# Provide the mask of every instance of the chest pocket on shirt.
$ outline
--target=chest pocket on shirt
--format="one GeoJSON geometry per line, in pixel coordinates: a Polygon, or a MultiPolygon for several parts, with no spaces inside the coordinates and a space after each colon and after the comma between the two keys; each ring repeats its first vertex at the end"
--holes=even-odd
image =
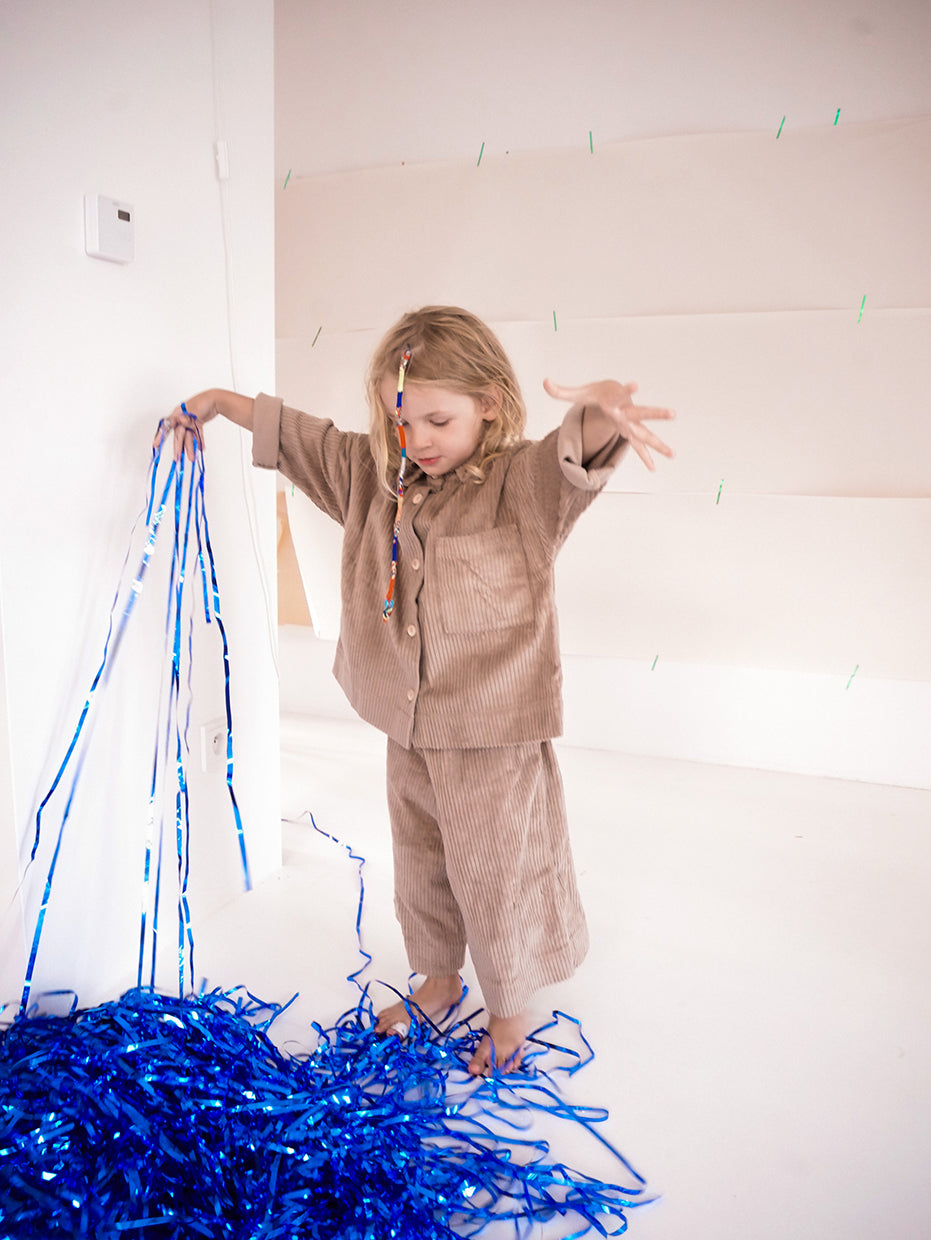
{"type": "Polygon", "coordinates": [[[440,537],[437,542],[437,587],[434,606],[444,631],[450,635],[506,628],[531,623],[533,611],[532,599],[525,557],[516,525],[468,535],[440,537]]]}

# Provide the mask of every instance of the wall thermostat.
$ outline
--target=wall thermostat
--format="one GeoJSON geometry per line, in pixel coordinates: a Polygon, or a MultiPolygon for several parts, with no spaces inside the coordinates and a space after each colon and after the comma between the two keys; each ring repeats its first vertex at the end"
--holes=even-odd
{"type": "Polygon", "coordinates": [[[134,257],[134,210],[133,205],[100,195],[86,195],[84,199],[85,229],[85,250],[89,256],[120,263],[130,263],[134,257]]]}

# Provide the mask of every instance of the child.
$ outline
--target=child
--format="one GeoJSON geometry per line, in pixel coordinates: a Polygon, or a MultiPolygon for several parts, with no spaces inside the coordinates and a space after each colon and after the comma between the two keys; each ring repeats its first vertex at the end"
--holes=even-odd
{"type": "MultiPolygon", "coordinates": [[[[370,433],[341,433],[332,423],[285,408],[279,400],[211,390],[192,397],[165,419],[163,433],[173,434],[175,455],[202,443],[201,426],[217,413],[252,431],[254,464],[278,469],[344,528],[341,580],[343,617],[333,672],[359,715],[387,734],[387,777],[395,872],[395,905],[412,969],[425,978],[412,1000],[429,1017],[439,1017],[461,998],[460,968],[468,945],[489,1015],[486,1033],[468,1067],[473,1075],[519,1064],[535,990],[570,977],[585,956],[588,939],[569,846],[561,782],[551,742],[562,731],[561,680],[554,598],[553,560],[574,522],[601,489],[628,442],[651,470],[652,452],[673,453],[643,422],[673,416],[668,410],[633,406],[635,386],[606,381],[572,389],[544,381],[551,397],[575,402],[560,427],[536,443],[524,440],[525,410],[514,372],[497,338],[479,319],[455,307],[430,307],[405,315],[385,336],[371,361],[368,378],[370,433]]],[[[377,1029],[405,1036],[410,1017],[402,1001],[379,1012],[377,1029]]]]}

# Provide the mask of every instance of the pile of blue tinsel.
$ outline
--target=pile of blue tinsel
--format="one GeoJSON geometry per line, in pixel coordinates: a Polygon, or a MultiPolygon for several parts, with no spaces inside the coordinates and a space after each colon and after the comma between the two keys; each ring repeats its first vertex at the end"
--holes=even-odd
{"type": "Polygon", "coordinates": [[[0,1039],[0,1240],[117,1236],[138,1231],[157,1238],[324,1238],[335,1240],[416,1240],[475,1235],[492,1222],[511,1221],[507,1234],[527,1234],[529,1224],[564,1215],[573,1235],[617,1235],[626,1230],[624,1208],[642,1203],[643,1180],[621,1159],[634,1185],[626,1189],[587,1178],[549,1160],[548,1144],[522,1134],[535,1109],[572,1120],[588,1129],[606,1114],[566,1104],[533,1060],[517,1073],[472,1082],[462,1070],[481,1033],[462,1020],[445,1031],[415,1020],[407,1041],[376,1036],[367,998],[328,1029],[317,1028],[318,1046],[307,1058],[285,1057],[266,1033],[281,1007],[268,1007],[243,992],[216,992],[180,999],[136,988],[114,1002],[62,1016],[20,1016],[0,1039]]]}

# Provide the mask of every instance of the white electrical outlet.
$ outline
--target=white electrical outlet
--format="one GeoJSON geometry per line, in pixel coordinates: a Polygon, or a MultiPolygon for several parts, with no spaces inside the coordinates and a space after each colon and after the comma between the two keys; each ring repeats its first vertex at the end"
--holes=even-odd
{"type": "Polygon", "coordinates": [[[227,766],[227,722],[225,717],[220,717],[202,725],[200,729],[202,770],[209,773],[223,771],[227,766]]]}

